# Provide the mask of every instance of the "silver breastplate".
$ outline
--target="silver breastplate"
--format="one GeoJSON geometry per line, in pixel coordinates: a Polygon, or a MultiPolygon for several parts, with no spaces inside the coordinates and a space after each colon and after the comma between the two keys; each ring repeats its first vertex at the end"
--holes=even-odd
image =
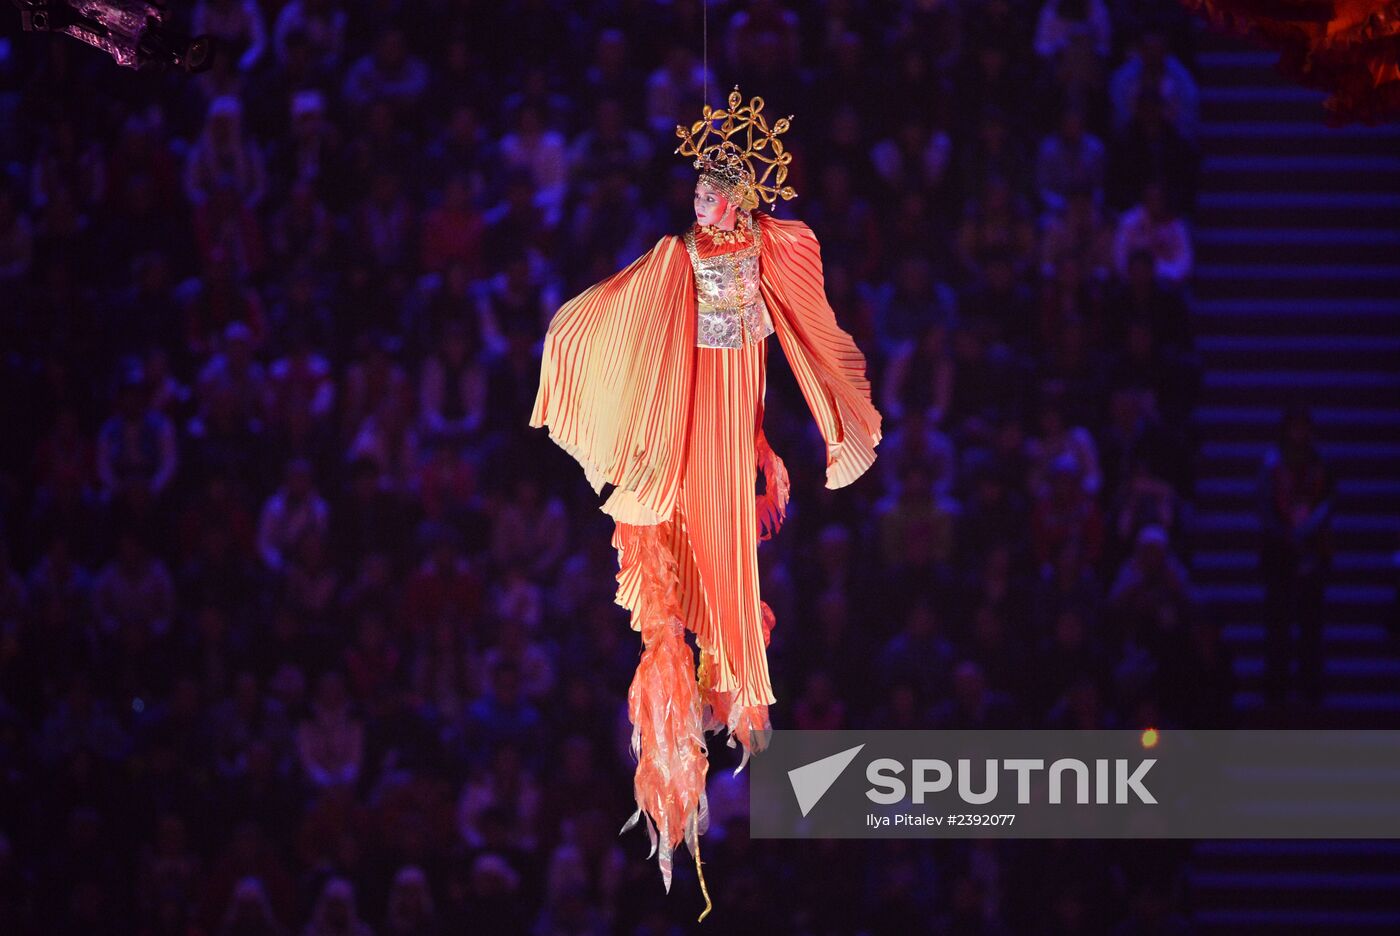
{"type": "Polygon", "coordinates": [[[692,262],[697,300],[697,346],[712,348],[739,348],[762,339],[775,330],[760,291],[758,228],[753,222],[754,244],[741,250],[701,259],[696,251],[694,230],[688,231],[684,238],[692,262]]]}

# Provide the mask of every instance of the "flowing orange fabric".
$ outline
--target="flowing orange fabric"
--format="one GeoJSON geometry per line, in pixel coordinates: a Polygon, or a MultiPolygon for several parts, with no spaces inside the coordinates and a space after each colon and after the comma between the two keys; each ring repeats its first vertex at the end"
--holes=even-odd
{"type": "Polygon", "coordinates": [[[693,854],[698,856],[698,836],[708,829],[708,807],[704,789],[708,762],[703,730],[701,700],[692,651],[685,641],[682,619],[676,614],[679,581],[671,548],[662,538],[670,534],[668,524],[640,526],[617,523],[613,543],[637,577],[638,598],[632,621],[641,631],[645,647],[628,695],[629,716],[633,727],[631,747],[638,764],[633,781],[637,809],[622,828],[624,833],[646,815],[647,829],[668,893],[672,881],[673,850],[684,836],[693,854]]]}
{"type": "Polygon", "coordinates": [[[681,498],[694,568],[709,614],[695,621],[696,642],[715,659],[713,692],[735,692],[734,703],[743,707],[774,703],[763,640],[757,557],[758,530],[756,506],[756,440],[758,411],[764,390],[766,338],[741,349],[698,348],[694,395],[697,416],[693,422],[681,498]]]}
{"type": "MultiPolygon", "coordinates": [[[[681,238],[670,234],[634,263],[564,304],[553,319],[544,340],[541,380],[529,425],[548,428],[551,438],[579,461],[596,492],[607,482],[617,487],[601,509],[615,519],[634,524],[656,524],[669,517],[677,499],[691,412],[695,355],[696,304],[690,268],[681,238]]],[[[872,465],[881,435],[881,415],[872,403],[864,356],[837,322],[824,294],[819,246],[809,227],[797,220],[778,220],[760,212],[762,291],[784,353],[827,445],[827,487],[835,489],[852,483],[872,465]]]]}
{"type": "MultiPolygon", "coordinates": [[[[608,482],[616,486],[601,508],[617,521],[612,542],[619,552],[616,603],[628,609],[645,647],[629,692],[637,807],[624,832],[644,816],[669,891],[673,851],[683,838],[698,861],[698,838],[708,823],[704,786],[708,764],[704,734],[728,729],[730,748],[742,744],[743,758],[736,773],[767,743],[772,692],[766,653],[775,619],[759,592],[757,544],[778,531],[790,491],[785,467],[762,433],[768,339],[733,348],[696,347],[697,308],[692,268],[681,237],[664,237],[647,255],[561,306],[545,336],[540,385],[531,420],[580,462],[596,493],[608,482]],[[693,631],[701,660],[698,678],[684,631],[693,631]],[[764,475],[764,493],[757,494],[758,471],[764,475]]],[[[826,487],[848,486],[871,466],[881,435],[881,416],[872,403],[864,356],[838,323],[824,293],[819,246],[807,225],[759,214],[761,291],[777,337],[827,446],[826,487]]],[[[702,255],[729,249],[710,244],[702,255]]]]}
{"type": "Polygon", "coordinates": [[[1400,0],[1180,0],[1185,6],[1216,28],[1266,43],[1282,53],[1275,67],[1281,73],[1302,84],[1330,92],[1324,103],[1328,125],[1339,126],[1355,120],[1371,125],[1400,114],[1400,0]]]}
{"type": "Polygon", "coordinates": [[[777,337],[827,445],[827,488],[836,489],[851,484],[874,463],[876,446],[881,438],[881,415],[872,402],[865,358],[848,333],[841,329],[825,296],[819,244],[808,226],[797,220],[779,220],[761,213],[758,218],[763,235],[761,268],[763,295],[773,316],[777,337]]]}
{"type": "Polygon", "coordinates": [[[554,316],[544,339],[541,378],[530,426],[547,426],[552,439],[579,461],[596,493],[608,482],[617,487],[602,509],[619,521],[650,525],[668,518],[675,504],[688,427],[695,347],[696,305],[689,261],[680,237],[668,236],[632,264],[568,301],[554,316]]]}

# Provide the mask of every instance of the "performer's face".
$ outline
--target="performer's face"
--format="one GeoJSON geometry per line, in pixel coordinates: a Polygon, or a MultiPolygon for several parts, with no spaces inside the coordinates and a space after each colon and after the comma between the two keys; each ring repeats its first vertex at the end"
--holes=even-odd
{"type": "Polygon", "coordinates": [[[732,226],[734,218],[734,206],[717,190],[707,182],[698,181],[695,189],[694,208],[698,224],[726,227],[732,226]]]}

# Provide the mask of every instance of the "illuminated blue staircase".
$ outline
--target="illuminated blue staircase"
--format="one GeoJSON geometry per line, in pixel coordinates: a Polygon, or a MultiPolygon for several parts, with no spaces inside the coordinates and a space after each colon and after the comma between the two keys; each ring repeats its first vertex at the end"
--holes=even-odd
{"type": "MultiPolygon", "coordinates": [[[[1197,260],[1193,313],[1206,373],[1197,420],[1202,441],[1195,503],[1200,515],[1194,539],[1193,578],[1233,652],[1241,687],[1235,703],[1240,727],[1400,727],[1400,648],[1385,626],[1395,599],[1394,555],[1400,546],[1400,125],[1332,129],[1324,125],[1319,93],[1286,85],[1272,70],[1273,54],[1213,36],[1204,38],[1197,71],[1202,93],[1202,189],[1194,233],[1197,260]],[[1322,709],[1269,710],[1263,701],[1264,635],[1253,486],[1260,457],[1275,435],[1280,411],[1292,399],[1312,406],[1321,444],[1338,473],[1337,557],[1326,603],[1324,697],[1322,709]]],[[[1268,841],[1200,841],[1193,855],[1190,885],[1195,921],[1203,934],[1400,933],[1400,841],[1268,841]]]]}

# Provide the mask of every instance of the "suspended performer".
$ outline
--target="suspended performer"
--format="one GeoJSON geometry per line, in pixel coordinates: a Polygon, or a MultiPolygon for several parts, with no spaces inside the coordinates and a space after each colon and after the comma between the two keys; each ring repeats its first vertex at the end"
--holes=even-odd
{"type": "Polygon", "coordinates": [[[698,837],[708,828],[705,734],[728,730],[728,746],[743,745],[739,771],[772,737],[768,708],[775,701],[765,655],[775,618],[759,592],[757,546],[780,529],[790,490],[785,465],[763,436],[768,339],[775,334],[827,446],[826,488],[850,485],[872,465],[881,436],[881,415],[872,403],[865,357],[838,322],[825,296],[818,242],[807,224],[756,210],[797,194],[784,183],[792,157],[780,138],[792,118],[767,123],[759,96],[746,102],[736,87],[723,110],[704,106],[701,121],[677,128],[681,153],[699,170],[694,196],[695,222],[682,236],[666,235],[645,255],[561,306],[544,338],[540,382],[531,420],[580,463],[595,492],[616,485],[600,509],[616,520],[612,543],[619,550],[616,603],[629,610],[644,647],[629,692],[637,809],[622,829],[628,831],[644,815],[668,893],[674,848],[684,839],[698,865],[698,837]],[[684,631],[693,631],[700,659],[698,671],[684,631]]]}

